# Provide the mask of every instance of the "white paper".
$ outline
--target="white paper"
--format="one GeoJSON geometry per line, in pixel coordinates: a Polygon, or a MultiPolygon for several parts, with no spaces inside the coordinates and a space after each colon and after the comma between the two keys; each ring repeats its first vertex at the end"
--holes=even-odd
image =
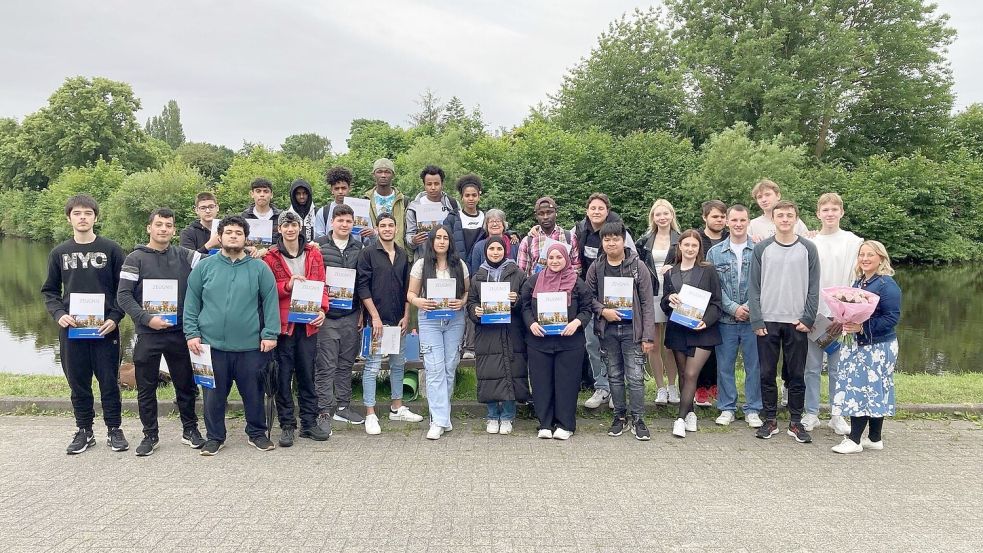
{"type": "Polygon", "coordinates": [[[370,206],[371,200],[364,198],[349,197],[347,196],[343,198],[343,203],[351,207],[354,213],[354,222],[353,229],[372,228],[370,213],[370,206]]]}
{"type": "MultiPolygon", "coordinates": [[[[454,299],[456,296],[456,279],[435,278],[431,278],[427,280],[427,299],[437,300],[446,299],[454,299]]],[[[438,304],[438,309],[441,307],[438,304]]],[[[442,302],[438,302],[440,305],[442,302]]]]}
{"type": "Polygon", "coordinates": [[[545,238],[544,242],[540,249],[539,257],[541,262],[545,263],[548,251],[551,246],[555,244],[558,244],[566,248],[568,255],[571,249],[571,245],[560,242],[551,238],[545,238]]]}
{"type": "Polygon", "coordinates": [[[482,282],[480,290],[480,300],[482,304],[500,302],[510,303],[509,297],[510,289],[510,282],[482,282]]]}
{"type": "Polygon", "coordinates": [[[100,293],[95,294],[77,293],[70,293],[69,302],[69,314],[78,322],[80,326],[93,326],[82,324],[84,319],[91,318],[93,322],[98,321],[97,327],[103,324],[105,316],[105,295],[100,293]]]}
{"type": "MultiPolygon", "coordinates": [[[[336,267],[325,267],[326,281],[329,288],[329,295],[335,297],[337,289],[345,289],[353,291],[355,286],[356,270],[336,267]]],[[[351,299],[352,295],[347,298],[351,299]]]]}
{"type": "Polygon", "coordinates": [[[142,285],[143,309],[152,315],[162,317],[172,324],[176,323],[176,318],[178,307],[178,279],[144,279],[142,285]]]}
{"type": "Polygon", "coordinates": [[[273,220],[251,219],[246,219],[250,227],[249,232],[248,239],[252,241],[257,241],[266,244],[272,244],[273,228],[273,220]]]}
{"type": "Polygon", "coordinates": [[[193,364],[206,365],[210,370],[212,366],[211,351],[211,346],[207,344],[200,344],[201,353],[197,354],[189,349],[190,358],[193,364]]]}
{"type": "Polygon", "coordinates": [[[552,324],[568,324],[567,313],[568,309],[567,302],[567,294],[564,292],[544,292],[537,295],[537,320],[541,325],[552,324]]]}
{"type": "Polygon", "coordinates": [[[298,280],[294,282],[291,297],[291,308],[295,302],[311,302],[320,305],[323,295],[323,290],[326,283],[316,280],[306,280],[302,281],[298,280]]]}
{"type": "Polygon", "coordinates": [[[211,231],[213,234],[217,234],[219,230],[218,231],[221,220],[217,218],[214,218],[212,222],[211,231]]]}
{"type": "Polygon", "coordinates": [[[439,203],[421,202],[416,211],[417,228],[415,232],[429,232],[441,224],[447,215],[443,208],[443,205],[439,203]]]}
{"type": "Polygon", "coordinates": [[[630,277],[606,277],[604,279],[604,301],[605,307],[616,309],[631,309],[633,304],[633,291],[634,279],[630,277]]]}
{"type": "Polygon", "coordinates": [[[211,355],[211,346],[207,344],[200,344],[201,353],[197,354],[189,350],[195,383],[208,388],[215,389],[214,373],[211,355]]]}
{"type": "Polygon", "coordinates": [[[399,326],[384,326],[380,336],[372,340],[370,354],[374,355],[379,354],[383,355],[398,354],[400,350],[400,346],[401,330],[399,326]]]}

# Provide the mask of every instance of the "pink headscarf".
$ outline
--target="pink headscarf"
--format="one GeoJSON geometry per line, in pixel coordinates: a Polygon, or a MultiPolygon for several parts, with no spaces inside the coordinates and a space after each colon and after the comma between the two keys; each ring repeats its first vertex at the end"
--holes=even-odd
{"type": "Polygon", "coordinates": [[[559,271],[553,271],[548,266],[539,272],[533,292],[533,297],[538,297],[538,294],[545,292],[566,292],[567,296],[567,304],[570,305],[572,300],[572,291],[576,283],[578,277],[576,272],[572,267],[570,257],[565,245],[561,244],[552,244],[547,251],[547,259],[551,251],[555,250],[560,252],[566,263],[564,267],[559,271]]]}

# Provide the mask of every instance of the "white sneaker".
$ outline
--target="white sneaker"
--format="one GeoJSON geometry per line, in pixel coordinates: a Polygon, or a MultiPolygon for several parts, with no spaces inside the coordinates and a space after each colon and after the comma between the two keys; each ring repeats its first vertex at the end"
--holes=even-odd
{"type": "Polygon", "coordinates": [[[595,409],[601,406],[605,401],[609,400],[610,394],[607,390],[597,389],[590,398],[587,399],[584,403],[584,407],[591,409],[595,409]]]}
{"type": "Polygon", "coordinates": [[[423,417],[414,413],[406,406],[402,404],[394,413],[390,408],[389,420],[393,421],[416,422],[422,422],[423,417]]]}
{"type": "Polygon", "coordinates": [[[697,417],[694,412],[690,411],[686,416],[684,420],[685,426],[685,430],[688,432],[697,432],[697,417]]]}
{"type": "Polygon", "coordinates": [[[727,426],[731,424],[735,420],[735,416],[733,411],[724,411],[716,418],[715,423],[722,426],[727,426]]]}
{"type": "Polygon", "coordinates": [[[763,426],[763,422],[760,418],[759,414],[755,412],[745,413],[745,420],[750,428],[759,428],[763,426]]]}
{"type": "Polygon", "coordinates": [[[469,360],[471,360],[475,359],[475,351],[465,350],[462,355],[462,359],[469,360]]]}
{"type": "Polygon", "coordinates": [[[568,440],[574,433],[561,428],[557,428],[553,433],[553,439],[562,440],[568,440]]]}
{"type": "Polygon", "coordinates": [[[883,450],[884,448],[883,440],[875,442],[873,442],[867,437],[862,437],[861,440],[860,445],[863,449],[878,450],[883,450]]]}
{"type": "Polygon", "coordinates": [[[444,432],[444,428],[438,425],[432,424],[431,425],[425,437],[430,440],[436,440],[440,438],[444,432]]]}
{"type": "Polygon", "coordinates": [[[840,444],[832,447],[832,451],[842,454],[851,454],[863,452],[863,446],[854,442],[849,437],[844,437],[840,444]]]}
{"type": "Polygon", "coordinates": [[[608,403],[609,409],[614,410],[613,396],[610,396],[608,400],[608,403]]]}
{"type": "Polygon", "coordinates": [[[553,435],[552,431],[549,429],[540,429],[538,432],[538,438],[543,439],[552,439],[553,435]]]}
{"type": "Polygon", "coordinates": [[[453,424],[451,423],[449,423],[447,427],[443,427],[445,432],[449,432],[453,430],[453,424]]]}
{"type": "Polygon", "coordinates": [[[807,414],[801,418],[801,423],[806,431],[811,432],[815,430],[821,423],[821,422],[817,415],[811,414],[807,414]]]}
{"type": "Polygon", "coordinates": [[[782,386],[781,390],[780,405],[783,407],[787,407],[788,404],[789,390],[786,386],[782,386]]]}
{"type": "Polygon", "coordinates": [[[668,390],[664,387],[660,387],[662,388],[658,388],[656,401],[654,402],[658,405],[666,405],[668,402],[668,390]]]}
{"type": "Polygon", "coordinates": [[[830,420],[828,421],[827,426],[834,431],[835,434],[840,435],[848,435],[851,430],[850,424],[847,421],[844,416],[832,416],[830,420]]]}
{"type": "Polygon", "coordinates": [[[673,435],[681,438],[685,438],[686,434],[686,428],[684,419],[678,417],[674,422],[672,432],[673,435]]]}
{"type": "Polygon", "coordinates": [[[498,434],[500,429],[500,424],[499,420],[495,419],[489,419],[486,424],[486,432],[489,434],[498,434]]]}
{"type": "Polygon", "coordinates": [[[668,400],[669,404],[678,404],[680,401],[680,397],[679,388],[675,385],[670,385],[667,390],[668,400]]]}
{"type": "Polygon", "coordinates": [[[370,435],[377,435],[381,433],[381,429],[377,415],[371,414],[366,416],[364,424],[366,433],[370,435]]]}
{"type": "Polygon", "coordinates": [[[499,434],[503,435],[507,435],[512,433],[513,429],[513,425],[512,421],[501,421],[499,428],[499,434]]]}

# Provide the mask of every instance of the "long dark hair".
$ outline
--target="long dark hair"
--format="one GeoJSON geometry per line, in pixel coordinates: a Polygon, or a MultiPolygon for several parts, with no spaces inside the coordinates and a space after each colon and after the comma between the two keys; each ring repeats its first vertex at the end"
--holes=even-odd
{"type": "Polygon", "coordinates": [[[422,285],[424,292],[426,285],[426,279],[431,278],[436,278],[437,263],[438,261],[434,245],[437,232],[441,230],[445,231],[448,237],[448,249],[446,254],[448,270],[451,275],[456,281],[456,295],[459,299],[463,294],[464,290],[464,276],[462,266],[462,261],[456,249],[451,228],[442,224],[435,228],[429,233],[423,267],[423,281],[422,285]]]}
{"type": "Polygon", "coordinates": [[[676,244],[676,248],[674,265],[678,267],[682,260],[681,243],[683,239],[689,238],[693,238],[697,240],[699,244],[699,248],[696,260],[696,265],[703,266],[710,265],[705,260],[704,242],[701,235],[697,229],[688,229],[680,234],[678,242],[676,244]]]}

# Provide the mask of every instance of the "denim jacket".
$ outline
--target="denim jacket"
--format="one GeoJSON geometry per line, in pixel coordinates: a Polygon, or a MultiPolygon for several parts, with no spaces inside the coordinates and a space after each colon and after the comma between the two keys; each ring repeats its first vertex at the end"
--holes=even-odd
{"type": "Polygon", "coordinates": [[[856,342],[861,345],[868,345],[878,343],[894,341],[897,337],[895,328],[901,316],[901,302],[902,296],[901,289],[893,278],[887,275],[876,275],[868,282],[864,284],[861,278],[854,282],[853,286],[878,295],[880,299],[870,319],[862,325],[863,331],[856,336],[856,342]]]}
{"type": "Polygon", "coordinates": [[[730,324],[742,324],[750,321],[738,321],[734,316],[739,306],[747,304],[748,300],[748,285],[751,261],[753,256],[754,242],[748,235],[748,246],[743,249],[740,272],[740,281],[738,281],[738,261],[731,247],[730,237],[710,248],[705,259],[713,265],[718,273],[721,289],[721,299],[723,310],[720,320],[721,323],[730,324]]]}

